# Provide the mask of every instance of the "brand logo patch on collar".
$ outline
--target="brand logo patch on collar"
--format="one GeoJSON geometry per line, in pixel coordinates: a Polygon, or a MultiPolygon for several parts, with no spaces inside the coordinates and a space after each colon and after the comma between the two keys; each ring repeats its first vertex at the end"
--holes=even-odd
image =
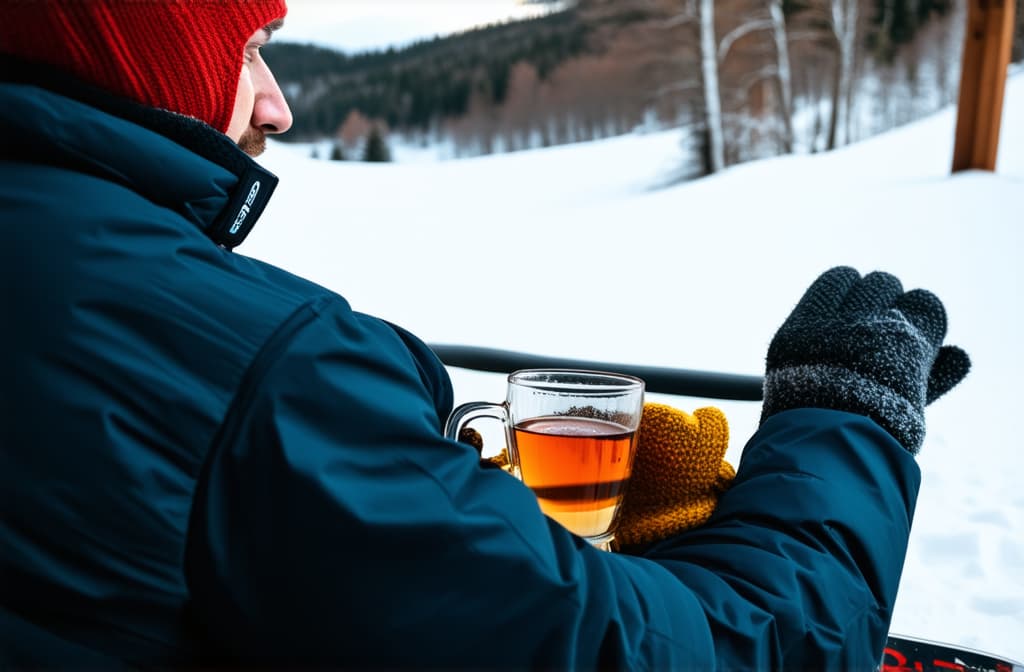
{"type": "Polygon", "coordinates": [[[207,233],[214,242],[227,249],[232,249],[241,243],[251,230],[267,203],[278,182],[278,178],[252,161],[248,168],[241,176],[231,194],[227,203],[207,233]]]}
{"type": "Polygon", "coordinates": [[[250,211],[252,205],[259,191],[261,182],[257,180],[252,186],[244,204],[242,205],[235,218],[235,220],[228,232],[231,235],[236,235],[244,223],[250,211]]]}

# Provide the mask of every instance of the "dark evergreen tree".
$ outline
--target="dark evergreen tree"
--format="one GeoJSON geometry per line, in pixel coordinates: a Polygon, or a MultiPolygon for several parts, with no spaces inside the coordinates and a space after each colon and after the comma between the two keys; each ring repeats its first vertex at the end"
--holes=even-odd
{"type": "Polygon", "coordinates": [[[424,132],[443,118],[457,118],[467,113],[470,99],[481,86],[489,92],[489,104],[501,105],[506,95],[511,67],[522,61],[533,64],[542,79],[564,61],[587,50],[588,30],[572,8],[536,18],[497,24],[442,38],[420,41],[407,47],[350,55],[318,47],[275,41],[265,47],[263,54],[272,65],[278,81],[288,93],[295,121],[286,140],[314,139],[332,135],[352,109],[358,109],[368,117],[382,120],[389,128],[424,132]]]}
{"type": "Polygon", "coordinates": [[[366,143],[363,156],[363,160],[367,162],[389,162],[391,159],[389,150],[378,125],[375,124],[372,128],[366,143]]]}
{"type": "Polygon", "coordinates": [[[1011,53],[1011,61],[1016,62],[1024,60],[1024,0],[1017,0],[1016,3],[1014,34],[1011,53]]]}
{"type": "Polygon", "coordinates": [[[810,0],[783,0],[782,5],[784,15],[788,18],[805,10],[810,7],[810,0]]]}
{"type": "Polygon", "coordinates": [[[346,160],[343,148],[340,142],[334,142],[330,155],[330,160],[335,161],[342,161],[346,160]]]}
{"type": "Polygon", "coordinates": [[[911,42],[921,27],[933,18],[946,15],[952,8],[952,0],[873,0],[875,10],[871,20],[872,30],[868,36],[868,45],[881,60],[891,62],[900,47],[911,42]]]}

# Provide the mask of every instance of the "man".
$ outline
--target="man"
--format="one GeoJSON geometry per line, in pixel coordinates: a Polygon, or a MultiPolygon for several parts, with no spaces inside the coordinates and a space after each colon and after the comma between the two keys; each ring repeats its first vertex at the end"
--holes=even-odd
{"type": "Polygon", "coordinates": [[[769,347],[762,426],[745,448],[736,479],[707,525],[662,541],[640,557],[600,552],[541,515],[530,490],[498,470],[481,468],[474,449],[441,436],[453,397],[444,367],[420,341],[398,327],[352,311],[340,295],[232,251],[255,223],[277,180],[240,151],[258,154],[264,134],[287,131],[291,114],[258,51],[286,10],[282,0],[41,1],[4,4],[0,18],[0,112],[6,136],[0,158],[0,229],[4,279],[2,529],[2,634],[5,666],[246,666],[381,668],[871,669],[881,654],[901,572],[920,475],[913,458],[924,436],[923,406],[958,383],[968,371],[966,354],[946,345],[943,304],[925,291],[905,292],[893,276],[836,267],[814,283],[769,347]]]}

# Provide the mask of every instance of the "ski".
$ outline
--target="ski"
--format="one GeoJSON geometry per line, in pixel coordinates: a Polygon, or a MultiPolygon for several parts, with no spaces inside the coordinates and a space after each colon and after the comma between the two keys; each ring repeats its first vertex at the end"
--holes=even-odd
{"type": "Polygon", "coordinates": [[[889,634],[878,672],[945,672],[951,670],[962,672],[1024,672],[1024,666],[1019,662],[988,653],[942,643],[901,635],[889,634]]]}

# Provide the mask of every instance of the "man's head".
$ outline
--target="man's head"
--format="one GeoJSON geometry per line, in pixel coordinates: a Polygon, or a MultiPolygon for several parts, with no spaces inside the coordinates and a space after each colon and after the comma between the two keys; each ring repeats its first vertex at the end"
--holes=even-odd
{"type": "Polygon", "coordinates": [[[284,0],[30,0],[5,4],[4,20],[0,22],[0,51],[25,59],[57,66],[100,88],[144,104],[195,117],[225,133],[252,155],[262,150],[265,133],[284,132],[291,124],[291,114],[273,77],[258,51],[287,12],[284,0]]]}

